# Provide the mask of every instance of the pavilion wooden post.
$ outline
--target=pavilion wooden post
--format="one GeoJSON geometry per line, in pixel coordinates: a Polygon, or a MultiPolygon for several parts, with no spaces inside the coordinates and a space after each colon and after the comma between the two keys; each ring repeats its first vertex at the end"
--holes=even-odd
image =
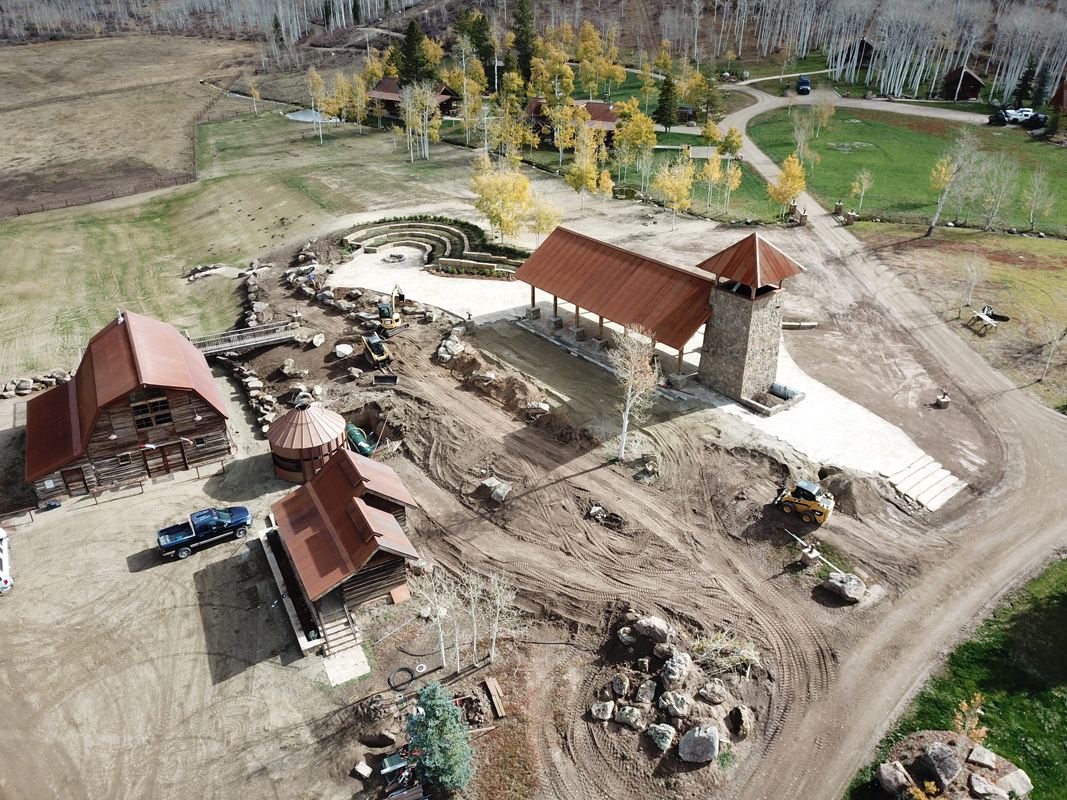
{"type": "Polygon", "coordinates": [[[531,308],[535,308],[536,306],[535,292],[536,292],[535,286],[531,284],[531,299],[530,304],[531,308]]]}
{"type": "Polygon", "coordinates": [[[604,317],[599,315],[598,338],[603,338],[604,330],[603,332],[604,324],[604,317]]]}
{"type": "Polygon", "coordinates": [[[574,328],[580,327],[580,307],[577,305],[575,305],[574,320],[574,328]]]}
{"type": "Polygon", "coordinates": [[[677,366],[676,373],[679,375],[683,375],[683,362],[684,348],[679,348],[678,352],[677,361],[677,366]]]}
{"type": "Polygon", "coordinates": [[[558,316],[558,296],[553,295],[553,316],[558,316]]]}

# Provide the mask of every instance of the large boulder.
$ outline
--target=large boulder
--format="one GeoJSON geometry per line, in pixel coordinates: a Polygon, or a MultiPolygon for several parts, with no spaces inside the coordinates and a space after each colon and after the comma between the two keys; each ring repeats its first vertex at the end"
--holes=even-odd
{"type": "Polygon", "coordinates": [[[1009,800],[1009,795],[1007,791],[985,778],[975,773],[970,773],[969,787],[972,795],[980,800],[1009,800]]]}
{"type": "Polygon", "coordinates": [[[682,687],[692,668],[693,661],[690,655],[684,652],[680,652],[667,660],[662,668],[661,678],[665,691],[676,691],[682,687]]]}
{"type": "Polygon", "coordinates": [[[661,751],[665,751],[669,749],[673,743],[676,732],[672,726],[665,724],[653,724],[648,727],[646,732],[657,748],[661,751]]]}
{"type": "Polygon", "coordinates": [[[666,642],[673,634],[673,629],[664,619],[654,616],[642,618],[636,621],[632,627],[634,633],[640,636],[643,636],[657,643],[666,642]]]}
{"type": "Polygon", "coordinates": [[[613,715],[615,707],[614,701],[610,701],[594,703],[591,707],[591,715],[594,719],[603,721],[610,720],[613,715]]]}
{"type": "Polygon", "coordinates": [[[709,703],[715,705],[722,704],[727,698],[727,691],[721,679],[717,678],[703,685],[698,694],[709,703]]]}
{"type": "Polygon", "coordinates": [[[624,645],[629,646],[637,642],[637,637],[633,635],[630,626],[624,626],[619,629],[617,633],[620,642],[624,645]]]}
{"type": "Polygon", "coordinates": [[[866,591],[866,585],[860,578],[852,574],[833,572],[825,580],[821,586],[838,595],[849,602],[855,603],[862,599],[866,591]]]}
{"type": "Polygon", "coordinates": [[[934,781],[940,791],[944,791],[947,786],[953,782],[962,770],[962,766],[955,756],[954,750],[941,742],[934,742],[924,747],[924,753],[919,760],[921,769],[934,781]]]}
{"type": "Polygon", "coordinates": [[[657,686],[654,680],[649,679],[643,682],[638,688],[635,697],[635,701],[639,703],[652,703],[655,698],[656,690],[657,686]]]}
{"type": "Polygon", "coordinates": [[[705,763],[717,758],[719,746],[719,733],[715,725],[711,723],[695,727],[686,733],[682,738],[679,744],[679,757],[684,761],[691,763],[705,763]]]}
{"type": "Polygon", "coordinates": [[[618,672],[613,679],[612,684],[612,688],[617,696],[622,697],[628,693],[630,686],[630,682],[628,677],[618,672]]]}
{"type": "Polygon", "coordinates": [[[997,757],[995,753],[980,745],[976,745],[971,751],[967,758],[967,762],[992,769],[996,769],[997,757]]]}
{"type": "Polygon", "coordinates": [[[615,713],[615,721],[621,724],[627,725],[635,730],[642,731],[648,726],[640,709],[632,706],[617,706],[615,713]]]}
{"type": "Polygon", "coordinates": [[[899,761],[879,764],[874,775],[878,784],[886,793],[895,797],[900,795],[908,789],[917,785],[899,761]]]}
{"type": "Polygon", "coordinates": [[[338,343],[335,347],[335,356],[338,358],[343,358],[352,354],[354,350],[352,345],[345,343],[338,343]]]}
{"type": "Polygon", "coordinates": [[[1027,774],[1022,769],[1017,769],[1012,772],[1002,777],[997,780],[997,785],[1002,789],[1009,793],[1013,793],[1018,798],[1023,798],[1033,790],[1033,785],[1027,774]]]}
{"type": "Polygon", "coordinates": [[[689,697],[676,692],[668,691],[662,694],[658,701],[659,708],[674,717],[681,718],[687,717],[691,711],[692,701],[689,697]]]}

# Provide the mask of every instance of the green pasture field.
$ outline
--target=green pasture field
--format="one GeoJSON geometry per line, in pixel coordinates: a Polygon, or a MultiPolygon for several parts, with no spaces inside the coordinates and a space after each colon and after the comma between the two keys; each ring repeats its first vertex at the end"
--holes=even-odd
{"type": "MultiPolygon", "coordinates": [[[[808,168],[808,190],[828,209],[840,198],[849,206],[858,202],[848,197],[856,173],[866,167],[873,175],[873,186],[864,198],[863,217],[912,223],[931,219],[936,206],[936,192],[930,188],[930,170],[957,133],[958,125],[934,119],[911,117],[870,110],[841,108],[810,146],[822,159],[813,172],[808,168]]],[[[1052,180],[1064,171],[1067,157],[1062,149],[1035,139],[1017,128],[976,128],[984,151],[1005,154],[1019,164],[1016,191],[1005,205],[998,228],[1013,226],[1022,231],[1030,228],[1020,197],[1031,171],[1044,166],[1052,180]]],[[[795,148],[789,110],[780,109],[759,116],[748,126],[748,134],[759,147],[780,165],[795,148]]],[[[1059,192],[1050,216],[1039,221],[1039,229],[1067,236],[1067,192],[1059,192]]],[[[954,220],[954,213],[947,205],[940,221],[954,220]]],[[[975,207],[969,216],[972,225],[980,221],[980,211],[975,207]]]]}
{"type": "MultiPolygon", "coordinates": [[[[1035,787],[1029,797],[1033,800],[1064,800],[1067,796],[1067,637],[1062,636],[1062,625],[1067,613],[1067,559],[1053,563],[1041,576],[1027,585],[1002,606],[982,625],[971,640],[954,649],[943,671],[929,681],[893,732],[879,745],[878,756],[883,759],[892,745],[910,733],[922,730],[950,730],[960,700],[970,700],[977,692],[985,696],[981,724],[989,728],[985,745],[1026,771],[1035,787]]],[[[873,800],[886,796],[872,784],[874,763],[858,773],[844,800],[873,800]]]]}

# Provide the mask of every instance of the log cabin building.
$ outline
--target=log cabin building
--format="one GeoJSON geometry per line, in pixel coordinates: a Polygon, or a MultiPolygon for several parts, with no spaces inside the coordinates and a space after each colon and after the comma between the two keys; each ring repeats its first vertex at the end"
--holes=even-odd
{"type": "Polygon", "coordinates": [[[337,451],[308,482],[270,506],[287,557],[293,566],[307,605],[315,611],[316,623],[325,636],[327,652],[335,652],[352,640],[350,610],[365,602],[384,597],[406,584],[406,564],[420,557],[401,526],[406,525],[406,510],[418,505],[391,467],[343,448],[337,451]]]}
{"type": "Polygon", "coordinates": [[[135,313],[120,312],[119,316],[91,339],[72,379],[30,399],[27,405],[25,478],[42,502],[84,495],[120,485],[223,460],[233,455],[225,407],[205,357],[173,326],[135,313]]]}

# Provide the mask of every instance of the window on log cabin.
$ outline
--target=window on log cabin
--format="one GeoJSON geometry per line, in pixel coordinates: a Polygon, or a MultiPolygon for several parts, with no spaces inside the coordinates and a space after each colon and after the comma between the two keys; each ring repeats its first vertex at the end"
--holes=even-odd
{"type": "Polygon", "coordinates": [[[194,445],[198,448],[206,446],[207,440],[205,436],[194,437],[194,445]]]}
{"type": "Polygon", "coordinates": [[[131,454],[127,453],[123,454],[119,454],[117,457],[117,461],[119,465],[129,465],[131,462],[131,454]]]}
{"type": "Polygon", "coordinates": [[[137,429],[144,429],[171,422],[171,414],[165,389],[154,388],[132,392],[129,396],[131,410],[137,429]]]}

